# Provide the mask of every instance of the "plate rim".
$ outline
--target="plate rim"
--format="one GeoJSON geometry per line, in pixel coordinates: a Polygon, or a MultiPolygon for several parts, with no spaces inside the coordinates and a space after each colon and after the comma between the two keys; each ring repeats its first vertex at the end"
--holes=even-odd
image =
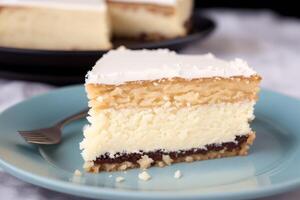
{"type": "MultiPolygon", "coordinates": [[[[239,191],[231,192],[209,193],[211,192],[202,193],[198,191],[189,190],[176,192],[177,191],[144,191],[125,189],[120,188],[116,189],[107,187],[102,187],[81,185],[57,179],[49,178],[32,173],[17,167],[4,161],[0,153],[0,166],[8,173],[26,182],[28,182],[34,185],[64,193],[85,197],[94,198],[101,196],[101,198],[113,199],[121,197],[125,199],[137,199],[141,198],[152,199],[208,199],[228,198],[232,199],[249,198],[255,198],[278,194],[300,187],[300,175],[297,179],[287,180],[285,182],[277,183],[254,189],[240,189],[239,191]]],[[[0,113],[0,119],[7,113],[9,113],[14,107],[19,106],[34,99],[38,99],[42,96],[53,94],[67,90],[74,90],[84,86],[81,84],[56,89],[43,94],[38,95],[16,104],[0,113]]],[[[262,89],[262,92],[269,93],[296,101],[300,103],[299,99],[267,89],[262,89]]]]}

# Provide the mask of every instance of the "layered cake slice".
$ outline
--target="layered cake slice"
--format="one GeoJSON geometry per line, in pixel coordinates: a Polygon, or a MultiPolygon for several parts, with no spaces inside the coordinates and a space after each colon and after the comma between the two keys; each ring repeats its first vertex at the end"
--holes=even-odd
{"type": "Polygon", "coordinates": [[[110,27],[106,3],[102,0],[16,0],[2,0],[0,3],[0,46],[5,47],[54,50],[102,50],[111,48],[110,37],[110,27]]]}
{"type": "Polygon", "coordinates": [[[225,61],[217,58],[210,54],[204,55],[180,55],[168,50],[138,50],[134,51],[123,49],[117,49],[109,52],[101,58],[87,76],[85,87],[88,95],[90,109],[88,120],[90,124],[84,128],[84,138],[80,145],[85,163],[85,169],[92,172],[122,170],[138,167],[145,168],[152,166],[163,166],[178,162],[187,162],[247,154],[249,147],[254,140],[255,134],[248,125],[254,118],[253,111],[259,89],[260,76],[248,66],[246,62],[240,59],[225,61]]]}
{"type": "Polygon", "coordinates": [[[193,0],[107,0],[112,24],[112,29],[115,37],[120,37],[135,38],[149,40],[157,40],[173,38],[187,35],[193,4],[193,0]]]}

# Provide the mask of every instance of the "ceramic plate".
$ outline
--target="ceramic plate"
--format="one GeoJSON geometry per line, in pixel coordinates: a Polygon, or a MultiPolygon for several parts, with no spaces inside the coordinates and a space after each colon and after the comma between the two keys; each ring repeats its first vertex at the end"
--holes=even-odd
{"type": "Polygon", "coordinates": [[[74,86],[57,90],[21,103],[3,112],[0,117],[0,166],[9,173],[23,180],[39,186],[69,194],[100,199],[196,199],[243,199],[254,198],[271,195],[287,191],[300,186],[300,101],[271,91],[262,90],[259,102],[256,107],[256,118],[252,126],[257,133],[257,138],[248,157],[237,157],[189,163],[182,163],[163,168],[155,167],[147,170],[152,177],[151,181],[145,182],[138,179],[139,169],[130,170],[126,173],[122,172],[93,174],[85,173],[80,177],[73,176],[74,169],[82,169],[83,161],[81,157],[78,144],[82,139],[82,128],[86,121],[82,120],[72,123],[65,128],[63,134],[63,141],[60,145],[36,146],[25,143],[21,137],[17,134],[17,130],[28,130],[43,127],[53,123],[59,119],[76,112],[86,107],[87,103],[83,86],[74,86]],[[175,170],[181,170],[183,176],[180,180],[173,178],[175,170]],[[122,175],[126,180],[120,183],[116,183],[115,178],[122,175]]]}

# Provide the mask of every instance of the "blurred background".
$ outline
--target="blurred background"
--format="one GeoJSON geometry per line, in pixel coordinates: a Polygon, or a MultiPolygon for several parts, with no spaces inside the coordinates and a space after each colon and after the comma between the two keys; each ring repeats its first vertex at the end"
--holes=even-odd
{"type": "MultiPolygon", "coordinates": [[[[216,23],[216,27],[207,37],[193,43],[180,50],[180,53],[187,54],[201,54],[210,52],[221,58],[228,59],[239,57],[247,60],[250,65],[263,76],[262,86],[267,89],[273,90],[296,98],[300,98],[300,27],[300,13],[299,8],[294,1],[283,1],[277,4],[273,1],[261,1],[257,0],[247,1],[239,1],[235,0],[229,1],[201,0],[195,0],[195,11],[216,23]]],[[[58,80],[80,79],[83,83],[86,69],[77,76],[69,76],[73,69],[64,72],[64,76],[54,75],[49,76],[48,72],[34,74],[34,72],[30,71],[31,65],[24,65],[18,74],[10,73],[13,67],[0,63],[0,112],[18,102],[38,94],[44,93],[58,87],[57,84],[47,84],[44,80],[53,79],[52,83],[58,80]],[[25,73],[27,75],[26,81],[21,79],[25,73]]],[[[0,172],[0,193],[4,199],[24,200],[35,199],[80,199],[39,188],[18,180],[3,172],[0,172]],[[17,191],[26,191],[25,193],[17,191]]],[[[300,190],[264,199],[265,200],[278,200],[289,199],[293,200],[300,199],[300,190]]],[[[4,54],[0,51],[0,58],[9,61],[8,54],[4,54]]],[[[38,55],[33,59],[39,59],[38,55]]],[[[59,71],[59,68],[51,71],[59,71]]],[[[41,71],[45,70],[41,67],[41,71]]]]}
{"type": "Polygon", "coordinates": [[[296,9],[297,5],[296,1],[288,0],[280,3],[274,2],[276,1],[260,0],[243,1],[235,0],[228,1],[220,0],[222,1],[214,0],[203,0],[199,1],[195,1],[195,4],[196,8],[199,8],[204,10],[209,8],[220,9],[228,9],[251,10],[255,11],[256,10],[271,10],[279,14],[287,16],[300,17],[300,13],[298,9],[296,9]]]}

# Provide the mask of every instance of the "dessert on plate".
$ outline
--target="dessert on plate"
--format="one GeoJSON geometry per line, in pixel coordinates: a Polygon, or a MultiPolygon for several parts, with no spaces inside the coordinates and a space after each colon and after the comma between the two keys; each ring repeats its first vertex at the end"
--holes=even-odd
{"type": "Polygon", "coordinates": [[[99,50],[111,48],[110,36],[111,38],[109,19],[107,8],[105,2],[94,0],[85,1],[81,0],[72,1],[68,0],[4,0],[0,2],[0,46],[5,47],[25,48],[36,49],[61,50],[99,50]]]}
{"type": "Polygon", "coordinates": [[[201,55],[179,55],[174,52],[165,49],[157,50],[129,50],[122,48],[108,52],[101,58],[87,75],[85,84],[90,108],[88,120],[89,124],[84,129],[84,138],[80,145],[85,163],[84,167],[87,171],[96,172],[104,171],[125,170],[129,168],[147,168],[153,166],[164,166],[179,162],[187,162],[247,154],[249,147],[255,139],[255,133],[250,127],[249,122],[254,119],[253,111],[259,89],[259,85],[261,78],[245,61],[238,59],[227,61],[219,59],[211,54],[201,55]]]}
{"type": "Polygon", "coordinates": [[[92,0],[2,0],[0,3],[0,47],[7,47],[54,50],[106,50],[112,48],[111,37],[121,37],[152,40],[157,40],[173,38],[187,35],[188,30],[188,26],[192,12],[193,0],[92,0]]]}

